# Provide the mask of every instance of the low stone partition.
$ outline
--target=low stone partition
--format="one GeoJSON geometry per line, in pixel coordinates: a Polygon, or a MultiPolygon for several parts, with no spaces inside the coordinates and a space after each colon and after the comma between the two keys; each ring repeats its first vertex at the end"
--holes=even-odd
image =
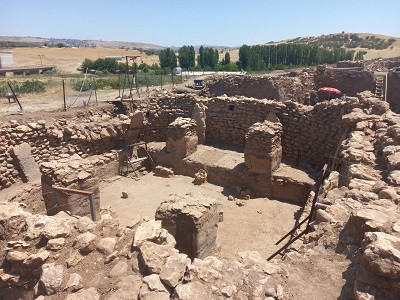
{"type": "Polygon", "coordinates": [[[167,229],[170,234],[173,235],[176,241],[176,248],[181,252],[187,254],[189,258],[206,258],[216,247],[216,243],[218,223],[218,211],[216,203],[213,199],[204,198],[203,196],[194,197],[180,196],[175,195],[169,200],[162,203],[158,208],[155,215],[156,220],[161,220],[163,228],[167,229]]]}
{"type": "Polygon", "coordinates": [[[169,123],[167,134],[166,148],[167,152],[171,154],[174,158],[183,158],[187,156],[196,151],[198,140],[196,129],[196,123],[193,119],[187,118],[182,118],[180,117],[170,124],[169,123]]]}
{"type": "Polygon", "coordinates": [[[77,154],[82,157],[104,153],[119,146],[124,136],[124,127],[129,127],[131,120],[126,114],[120,114],[111,107],[99,109],[92,109],[82,112],[78,112],[74,115],[57,115],[55,120],[30,120],[29,122],[17,120],[13,120],[5,122],[0,122],[0,189],[9,187],[22,177],[19,163],[14,154],[13,148],[18,149],[23,144],[28,144],[31,149],[31,154],[34,160],[38,164],[57,160],[64,155],[72,155],[77,154]]]}
{"type": "Polygon", "coordinates": [[[42,192],[48,216],[53,215],[61,211],[68,211],[72,214],[81,216],[90,215],[91,211],[90,205],[89,196],[56,189],[52,187],[59,187],[86,191],[91,192],[93,196],[95,212],[98,213],[100,209],[100,201],[99,180],[96,176],[96,169],[116,158],[114,153],[109,153],[102,155],[97,155],[84,159],[77,154],[70,156],[66,155],[58,161],[48,162],[42,163],[40,169],[42,173],[41,181],[42,183],[42,192]]]}
{"type": "Polygon", "coordinates": [[[278,167],[281,161],[282,157],[281,134],[282,136],[282,124],[278,122],[265,121],[261,123],[256,123],[250,127],[246,135],[244,155],[246,165],[252,173],[266,173],[271,176],[273,171],[278,167]]]}

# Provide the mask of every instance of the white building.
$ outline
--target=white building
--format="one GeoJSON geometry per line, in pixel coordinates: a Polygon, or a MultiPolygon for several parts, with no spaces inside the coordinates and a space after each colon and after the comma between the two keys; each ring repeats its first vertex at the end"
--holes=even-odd
{"type": "Polygon", "coordinates": [[[12,51],[0,50],[0,68],[3,68],[14,64],[13,56],[12,51]]]}

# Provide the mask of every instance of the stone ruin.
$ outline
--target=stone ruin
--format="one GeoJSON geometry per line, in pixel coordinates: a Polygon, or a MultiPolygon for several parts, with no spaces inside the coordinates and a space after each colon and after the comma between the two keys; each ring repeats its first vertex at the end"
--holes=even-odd
{"type": "Polygon", "coordinates": [[[278,168],[282,158],[282,148],[281,144],[282,126],[281,122],[271,122],[266,120],[262,123],[256,123],[251,126],[245,136],[245,144],[244,155],[245,165],[249,168],[250,172],[257,173],[266,173],[272,176],[273,171],[278,168]]]}
{"type": "Polygon", "coordinates": [[[166,151],[176,158],[182,158],[186,157],[196,151],[197,146],[198,142],[198,137],[196,133],[196,123],[193,119],[189,118],[183,118],[179,117],[173,122],[169,124],[167,134],[166,151]]]}
{"type": "Polygon", "coordinates": [[[174,199],[164,202],[158,207],[155,216],[156,220],[161,220],[163,228],[167,229],[170,234],[174,237],[177,243],[176,248],[181,252],[186,254],[190,259],[199,258],[204,258],[210,255],[216,249],[216,243],[218,223],[218,210],[215,201],[211,199],[188,197],[181,199],[175,196],[174,199]]]}
{"type": "Polygon", "coordinates": [[[400,257],[400,117],[388,107],[394,105],[378,100],[370,91],[348,97],[346,102],[336,99],[311,106],[285,99],[277,101],[236,96],[203,97],[190,94],[164,94],[150,99],[135,112],[115,110],[111,107],[92,109],[67,116],[56,116],[53,120],[3,121],[0,128],[0,186],[4,201],[0,203],[0,299],[107,299],[312,299],[316,298],[337,299],[400,299],[400,257]],[[193,177],[196,184],[217,184],[245,194],[245,200],[238,200],[238,211],[251,205],[254,197],[262,197],[296,204],[300,207],[298,221],[302,220],[311,212],[314,195],[318,196],[309,231],[270,261],[255,251],[238,252],[234,260],[215,256],[218,249],[219,221],[224,222],[223,215],[215,201],[201,195],[165,195],[153,218],[144,218],[126,227],[119,225],[118,215],[102,206],[102,196],[99,192],[99,180],[108,174],[117,174],[117,153],[125,144],[138,142],[143,133],[146,137],[146,149],[156,165],[154,169],[144,160],[137,169],[161,175],[166,182],[176,174],[193,177]],[[54,190],[55,185],[62,188],[87,190],[94,194],[97,219],[92,221],[87,198],[54,190]],[[317,175],[326,163],[328,167],[327,176],[318,190],[316,183],[317,175]],[[210,159],[203,153],[219,153],[210,159]],[[37,208],[42,201],[43,209],[37,208]]]}

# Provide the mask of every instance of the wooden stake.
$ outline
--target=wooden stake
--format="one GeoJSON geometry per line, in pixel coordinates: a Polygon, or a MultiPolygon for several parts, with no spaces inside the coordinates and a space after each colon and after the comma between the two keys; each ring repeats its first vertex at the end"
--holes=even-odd
{"type": "Polygon", "coordinates": [[[62,82],[63,92],[63,99],[64,111],[65,111],[67,110],[66,103],[65,86],[65,82],[63,78],[62,82]]]}
{"type": "Polygon", "coordinates": [[[23,111],[23,109],[13,89],[10,83],[11,82],[7,82],[8,85],[14,97],[14,98],[18,104],[20,108],[21,111],[23,111]]]}

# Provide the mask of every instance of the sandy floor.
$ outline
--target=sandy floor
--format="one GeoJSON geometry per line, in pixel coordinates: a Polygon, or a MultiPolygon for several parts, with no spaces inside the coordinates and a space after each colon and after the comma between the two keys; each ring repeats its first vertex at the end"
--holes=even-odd
{"type": "Polygon", "coordinates": [[[224,221],[219,223],[218,236],[218,241],[219,248],[216,254],[221,257],[233,258],[237,252],[249,250],[256,250],[266,257],[274,252],[277,248],[273,243],[292,228],[295,222],[295,216],[301,207],[295,205],[273,200],[269,200],[265,198],[253,199],[246,201],[244,206],[240,207],[236,205],[235,201],[228,201],[227,196],[231,193],[228,189],[207,183],[200,186],[192,185],[193,178],[182,176],[176,176],[172,178],[163,178],[155,176],[151,173],[138,180],[122,177],[110,182],[102,182],[101,187],[101,204],[103,208],[111,207],[116,213],[122,226],[134,223],[142,217],[146,216],[153,218],[158,205],[172,194],[200,193],[207,197],[215,198],[224,214],[224,221]],[[130,196],[126,199],[120,198],[122,190],[130,196]]]}

